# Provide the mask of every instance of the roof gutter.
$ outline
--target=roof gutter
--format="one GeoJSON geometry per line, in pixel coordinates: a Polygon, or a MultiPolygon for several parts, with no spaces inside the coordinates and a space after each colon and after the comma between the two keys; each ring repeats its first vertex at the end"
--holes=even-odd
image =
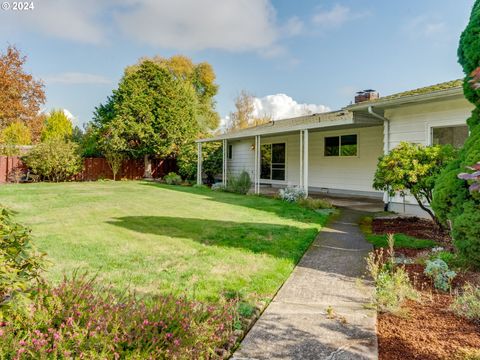
{"type": "MultiPolygon", "coordinates": [[[[368,106],[367,110],[370,115],[383,121],[384,125],[384,154],[387,154],[389,152],[390,144],[390,120],[383,116],[375,112],[374,111],[372,106],[368,106]]],[[[385,190],[383,198],[384,202],[384,211],[388,211],[389,204],[390,202],[390,197],[389,195],[385,190]]]]}
{"type": "Polygon", "coordinates": [[[389,152],[390,134],[390,120],[383,116],[373,111],[373,107],[372,106],[368,106],[367,110],[370,115],[383,121],[384,125],[385,138],[384,141],[384,152],[385,154],[389,152]]]}

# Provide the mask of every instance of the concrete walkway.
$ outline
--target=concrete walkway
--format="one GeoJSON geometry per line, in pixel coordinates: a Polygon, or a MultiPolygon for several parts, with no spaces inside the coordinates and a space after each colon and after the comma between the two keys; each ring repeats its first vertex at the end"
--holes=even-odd
{"type": "Polygon", "coordinates": [[[365,309],[364,305],[368,303],[373,287],[369,284],[362,286],[357,279],[365,273],[364,258],[372,248],[370,244],[366,242],[357,225],[359,219],[364,214],[363,210],[343,209],[340,216],[323,229],[274,299],[247,335],[234,355],[232,359],[330,359],[378,359],[376,331],[376,315],[374,311],[365,309]]]}

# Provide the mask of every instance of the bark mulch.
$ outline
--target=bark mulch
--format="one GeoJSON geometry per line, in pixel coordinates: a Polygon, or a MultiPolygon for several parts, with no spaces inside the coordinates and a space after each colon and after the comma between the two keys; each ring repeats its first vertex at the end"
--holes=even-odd
{"type": "Polygon", "coordinates": [[[445,244],[451,243],[451,239],[448,233],[442,231],[436,227],[433,221],[416,217],[396,217],[392,218],[377,218],[372,220],[372,232],[376,234],[399,233],[422,239],[430,239],[445,244]]]}
{"type": "MultiPolygon", "coordinates": [[[[450,294],[436,291],[433,287],[430,279],[423,274],[424,266],[417,264],[405,265],[406,270],[420,294],[420,301],[407,301],[404,307],[406,313],[400,316],[387,313],[379,314],[377,326],[379,346],[379,360],[388,360],[420,359],[424,360],[443,359],[456,359],[462,349],[480,349],[480,324],[457,316],[449,309],[454,297],[450,294]]],[[[458,289],[467,281],[480,284],[480,273],[466,272],[458,275],[453,284],[453,289],[458,289]]]]}

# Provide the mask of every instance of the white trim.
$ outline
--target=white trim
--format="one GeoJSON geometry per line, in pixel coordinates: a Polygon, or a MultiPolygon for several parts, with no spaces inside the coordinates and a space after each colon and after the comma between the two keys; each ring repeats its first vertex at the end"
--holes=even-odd
{"type": "Polygon", "coordinates": [[[202,185],[203,181],[202,176],[202,164],[203,160],[202,155],[202,143],[198,143],[197,146],[197,183],[198,185],[202,185]]]}
{"type": "Polygon", "coordinates": [[[308,197],[309,179],[309,152],[308,154],[309,146],[309,134],[308,129],[303,130],[304,136],[304,142],[303,140],[304,148],[304,156],[303,154],[304,160],[304,170],[303,177],[304,175],[303,182],[305,192],[305,196],[308,197]]]}

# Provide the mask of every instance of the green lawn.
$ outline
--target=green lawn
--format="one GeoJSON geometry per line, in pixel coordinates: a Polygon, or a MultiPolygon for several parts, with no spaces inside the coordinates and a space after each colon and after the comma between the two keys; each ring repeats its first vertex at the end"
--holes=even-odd
{"type": "Polygon", "coordinates": [[[278,200],[216,192],[205,189],[163,185],[145,182],[107,182],[21,184],[0,186],[0,202],[17,212],[17,220],[32,228],[34,237],[39,248],[47,253],[53,264],[46,276],[55,281],[77,269],[86,270],[97,275],[105,283],[112,283],[118,290],[133,289],[142,294],[153,294],[161,292],[185,292],[194,299],[215,301],[223,292],[238,293],[248,301],[270,299],[288,276],[325,221],[327,216],[278,200]]]}

